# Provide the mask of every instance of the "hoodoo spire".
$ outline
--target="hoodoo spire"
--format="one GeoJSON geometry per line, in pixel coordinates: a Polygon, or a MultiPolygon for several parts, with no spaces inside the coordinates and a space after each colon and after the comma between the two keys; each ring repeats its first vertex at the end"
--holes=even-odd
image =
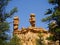
{"type": "Polygon", "coordinates": [[[18,16],[15,16],[14,19],[13,24],[14,28],[13,26],[14,32],[18,30],[19,20],[18,16]]]}
{"type": "Polygon", "coordinates": [[[35,14],[31,13],[30,16],[30,20],[29,20],[32,27],[35,27],[35,14]]]}

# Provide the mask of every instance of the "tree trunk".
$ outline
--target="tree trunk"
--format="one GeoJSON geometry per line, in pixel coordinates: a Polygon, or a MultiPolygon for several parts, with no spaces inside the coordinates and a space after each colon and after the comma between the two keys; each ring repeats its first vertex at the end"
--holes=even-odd
{"type": "Polygon", "coordinates": [[[60,39],[59,41],[59,45],[60,45],[60,39]]]}

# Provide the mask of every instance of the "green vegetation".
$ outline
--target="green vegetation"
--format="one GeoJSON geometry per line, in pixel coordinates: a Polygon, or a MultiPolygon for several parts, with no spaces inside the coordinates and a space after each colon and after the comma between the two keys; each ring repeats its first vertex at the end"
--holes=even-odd
{"type": "Polygon", "coordinates": [[[43,36],[41,32],[40,32],[38,36],[39,36],[39,39],[36,39],[36,45],[45,45],[43,36]]]}
{"type": "Polygon", "coordinates": [[[48,22],[49,24],[48,23],[49,31],[49,32],[53,34],[53,39],[51,40],[55,41],[59,40],[59,45],[60,45],[60,0],[48,0],[50,4],[54,5],[54,7],[50,9],[48,9],[48,12],[47,10],[46,15],[49,15],[47,17],[42,19],[43,22],[48,22]]]}
{"type": "Polygon", "coordinates": [[[9,22],[6,21],[6,19],[10,18],[16,11],[17,13],[17,8],[16,7],[11,10],[10,12],[6,13],[6,7],[10,1],[11,0],[0,0],[0,45],[5,45],[7,38],[8,40],[8,34],[7,36],[6,31],[8,31],[10,26],[9,27],[9,22]]]}
{"type": "Polygon", "coordinates": [[[11,39],[9,43],[6,44],[10,45],[22,45],[20,38],[18,38],[15,34],[12,39],[11,39]]]}

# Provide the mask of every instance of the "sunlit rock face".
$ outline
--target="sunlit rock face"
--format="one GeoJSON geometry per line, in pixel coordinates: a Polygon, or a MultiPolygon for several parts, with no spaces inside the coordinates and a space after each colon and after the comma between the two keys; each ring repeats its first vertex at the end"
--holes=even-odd
{"type": "Polygon", "coordinates": [[[39,35],[38,37],[39,33],[40,32],[41,32],[43,36],[45,42],[47,45],[48,40],[47,42],[46,37],[47,37],[51,34],[47,32],[49,31],[47,31],[44,29],[40,27],[40,28],[35,26],[35,21],[36,23],[35,18],[35,14],[32,13],[30,16],[30,17],[29,21],[31,25],[28,27],[26,28],[22,27],[19,31],[18,27],[19,23],[19,19],[16,15],[16,17],[14,17],[13,25],[14,25],[13,29],[14,29],[13,33],[15,34],[21,39],[22,45],[36,45],[36,39],[39,39],[39,35]]]}

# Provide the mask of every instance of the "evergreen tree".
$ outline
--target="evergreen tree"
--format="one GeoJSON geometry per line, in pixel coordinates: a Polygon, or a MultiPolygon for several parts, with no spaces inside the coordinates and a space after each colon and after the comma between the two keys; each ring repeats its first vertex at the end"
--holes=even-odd
{"type": "Polygon", "coordinates": [[[14,35],[10,41],[10,42],[6,44],[10,45],[22,45],[20,38],[15,35],[14,35]]]}
{"type": "Polygon", "coordinates": [[[10,29],[8,28],[10,27],[9,24],[10,23],[5,20],[9,18],[16,12],[17,12],[17,8],[13,8],[8,14],[6,11],[6,7],[10,1],[11,0],[0,0],[0,45],[4,45],[4,43],[7,38],[7,34],[5,32],[10,29]]]}
{"type": "Polygon", "coordinates": [[[48,26],[49,28],[49,32],[51,32],[52,33],[54,37],[54,41],[59,40],[59,45],[60,45],[60,0],[48,0],[50,4],[54,5],[54,7],[50,9],[48,9],[48,11],[46,13],[47,16],[49,13],[49,17],[48,15],[47,17],[42,19],[43,22],[49,22],[48,26]]]}

